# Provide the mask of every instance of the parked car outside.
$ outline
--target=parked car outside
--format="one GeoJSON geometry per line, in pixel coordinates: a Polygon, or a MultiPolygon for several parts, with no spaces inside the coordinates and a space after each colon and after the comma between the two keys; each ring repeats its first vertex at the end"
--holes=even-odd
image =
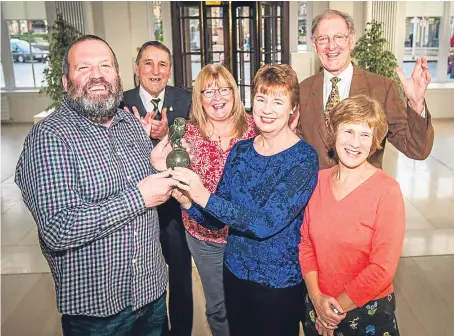
{"type": "Polygon", "coordinates": [[[27,41],[22,40],[14,38],[10,40],[10,45],[13,58],[13,61],[16,62],[22,63],[26,61],[32,61],[32,60],[41,62],[45,62],[48,56],[48,51],[44,51],[32,45],[27,41]]]}

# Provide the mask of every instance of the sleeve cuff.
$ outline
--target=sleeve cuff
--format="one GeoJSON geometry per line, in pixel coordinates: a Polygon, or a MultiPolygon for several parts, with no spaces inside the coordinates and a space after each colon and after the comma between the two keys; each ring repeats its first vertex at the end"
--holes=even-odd
{"type": "Polygon", "coordinates": [[[203,223],[204,217],[201,211],[192,203],[191,207],[188,209],[186,209],[180,206],[181,210],[185,212],[193,219],[199,224],[203,223]]]}
{"type": "Polygon", "coordinates": [[[367,298],[363,296],[362,296],[354,289],[346,286],[345,291],[348,296],[358,307],[362,307],[368,302],[372,299],[371,298],[367,298]]]}
{"type": "Polygon", "coordinates": [[[426,118],[426,108],[425,105],[421,114],[422,117],[425,118],[426,118]]]}
{"type": "Polygon", "coordinates": [[[124,193],[125,203],[126,207],[134,214],[139,213],[146,210],[146,208],[145,203],[138,187],[137,186],[135,187],[130,189],[126,191],[125,195],[124,193]]]}

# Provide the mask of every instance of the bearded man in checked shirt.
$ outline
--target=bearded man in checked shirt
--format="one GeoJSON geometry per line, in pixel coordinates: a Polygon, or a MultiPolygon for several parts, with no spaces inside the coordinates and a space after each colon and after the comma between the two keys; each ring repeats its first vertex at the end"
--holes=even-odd
{"type": "Polygon", "coordinates": [[[169,178],[168,170],[157,174],[156,170],[166,170],[165,157],[171,147],[165,139],[154,148],[148,133],[134,115],[118,108],[123,93],[116,56],[106,42],[97,36],[85,35],[68,46],[64,59],[62,79],[66,94],[57,110],[35,125],[27,137],[16,170],[16,183],[22,191],[23,199],[36,221],[41,249],[50,267],[55,283],[58,310],[62,313],[63,335],[160,335],[166,316],[165,292],[167,281],[167,272],[159,241],[159,228],[156,206],[168,200],[175,181],[169,178]]]}

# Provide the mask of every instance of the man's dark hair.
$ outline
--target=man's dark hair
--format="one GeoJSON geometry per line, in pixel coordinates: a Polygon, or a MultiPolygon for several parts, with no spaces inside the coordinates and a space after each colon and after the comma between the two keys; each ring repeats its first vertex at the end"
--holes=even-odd
{"type": "Polygon", "coordinates": [[[93,40],[100,41],[104,43],[108,46],[112,53],[114,58],[114,64],[117,71],[118,73],[119,69],[119,65],[116,56],[114,52],[108,43],[103,39],[95,35],[83,35],[72,42],[68,47],[65,52],[62,67],[62,71],[63,75],[68,76],[70,67],[69,64],[69,52],[72,47],[77,44],[84,41],[93,40]]]}
{"type": "Polygon", "coordinates": [[[163,44],[161,42],[157,41],[147,41],[149,42],[145,42],[141,47],[137,55],[135,63],[138,65],[144,51],[147,47],[154,47],[160,49],[164,51],[168,54],[170,62],[170,66],[172,66],[172,58],[170,50],[163,44]]]}

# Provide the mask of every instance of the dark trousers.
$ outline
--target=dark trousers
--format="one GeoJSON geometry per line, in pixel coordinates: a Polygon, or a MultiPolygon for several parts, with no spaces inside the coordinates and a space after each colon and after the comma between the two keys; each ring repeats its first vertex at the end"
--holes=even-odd
{"type": "Polygon", "coordinates": [[[305,315],[305,307],[304,300],[306,292],[306,288],[304,282],[295,286],[284,288],[273,288],[249,281],[239,279],[224,266],[224,285],[227,313],[231,336],[261,336],[265,335],[274,336],[298,336],[300,324],[305,315]]]}
{"type": "MultiPolygon", "coordinates": [[[[347,313],[346,317],[340,323],[334,333],[335,336],[354,336],[358,335],[367,336],[399,336],[399,331],[396,320],[395,311],[396,306],[394,292],[385,297],[378,300],[374,300],[367,303],[362,307],[353,310],[347,313]]],[[[315,326],[316,316],[315,310],[308,296],[305,301],[307,306],[307,312],[306,319],[304,323],[304,328],[305,336],[318,336],[315,326]]]]}
{"type": "Polygon", "coordinates": [[[193,321],[192,271],[191,255],[187,243],[181,216],[181,208],[175,199],[170,199],[165,203],[158,207],[158,211],[160,226],[160,236],[162,251],[169,269],[169,313],[170,331],[167,323],[164,327],[163,335],[182,336],[191,336],[193,321]]]}
{"type": "Polygon", "coordinates": [[[162,328],[166,321],[166,294],[164,293],[160,298],[137,310],[133,311],[130,306],[118,313],[114,315],[106,317],[98,317],[79,315],[69,315],[63,314],[61,319],[63,334],[65,336],[160,336],[162,332],[162,328]]]}

